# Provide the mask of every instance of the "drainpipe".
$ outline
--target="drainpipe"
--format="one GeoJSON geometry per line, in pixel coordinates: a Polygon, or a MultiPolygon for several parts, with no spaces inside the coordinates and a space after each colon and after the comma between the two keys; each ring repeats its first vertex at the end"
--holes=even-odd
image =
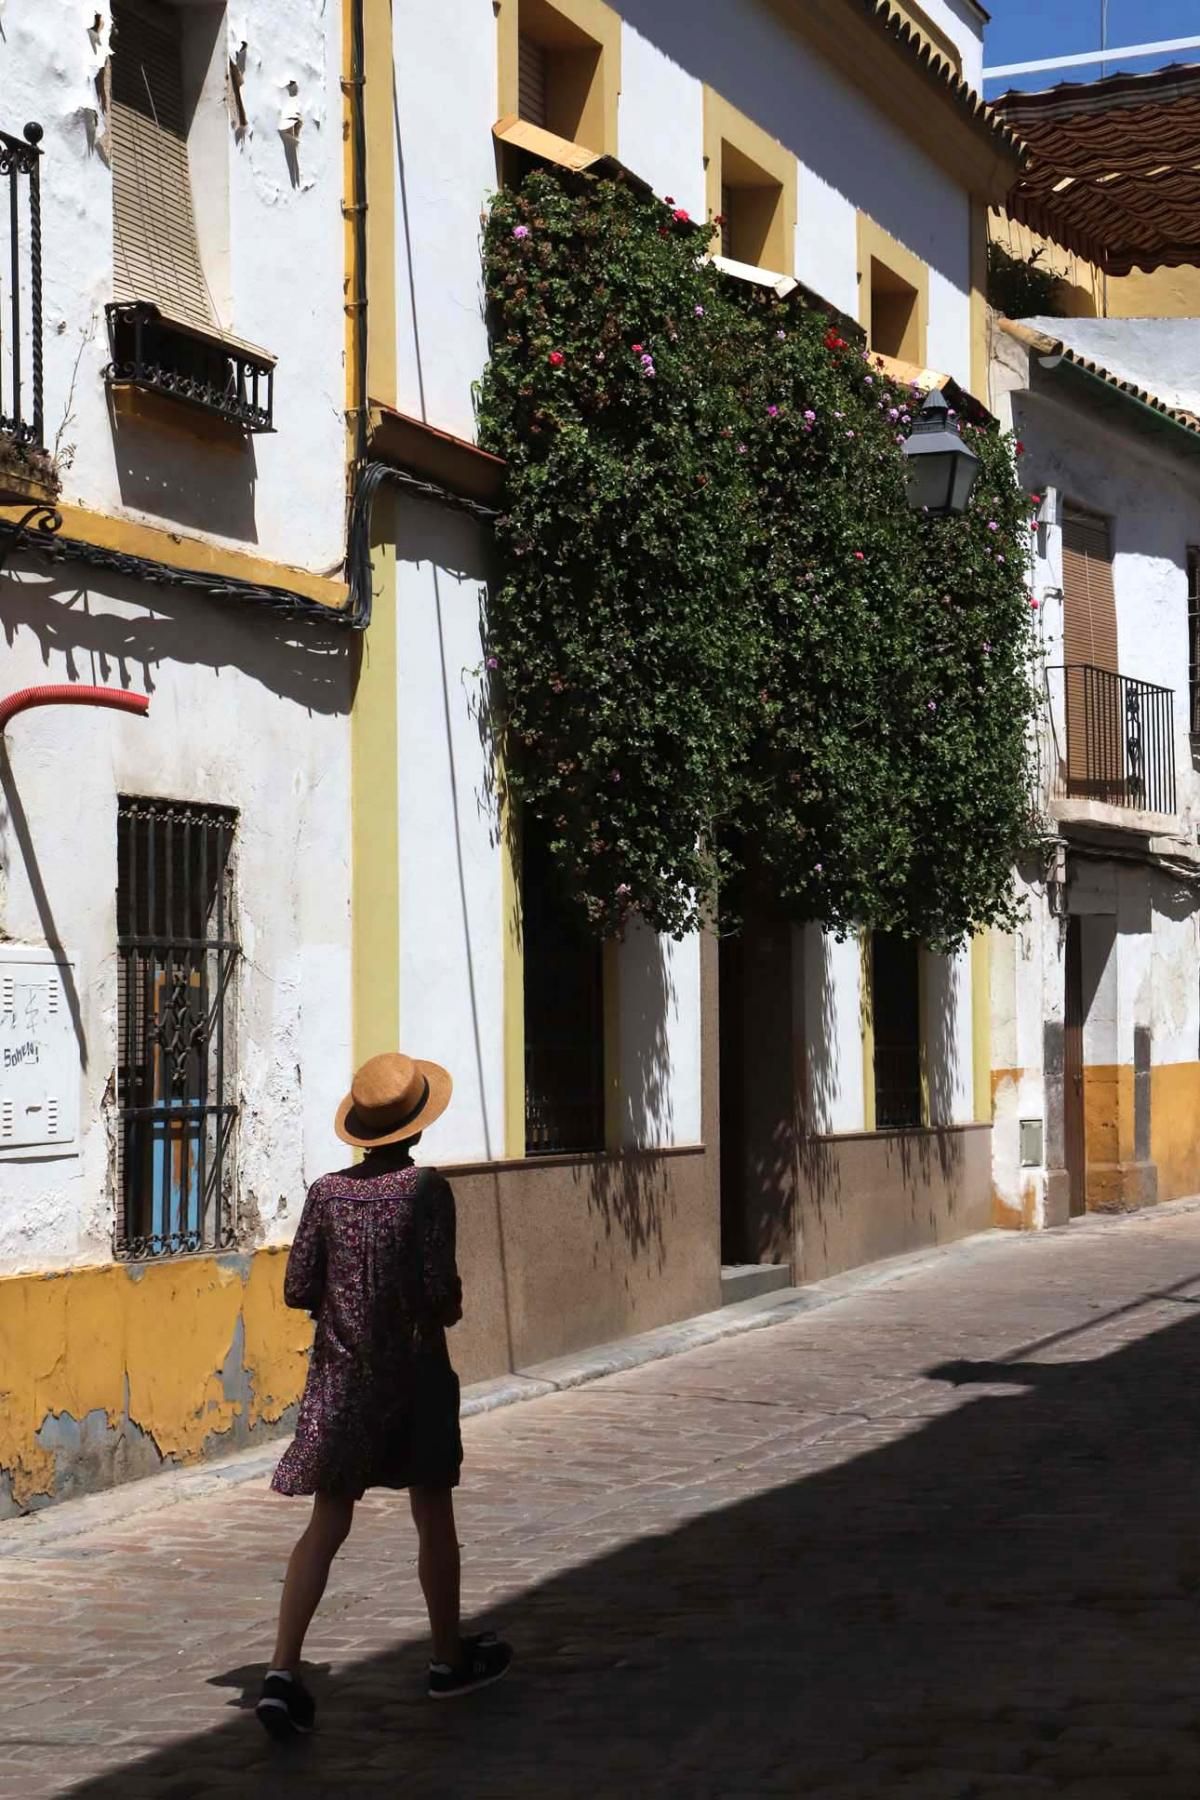
{"type": "Polygon", "coordinates": [[[144,717],[148,713],[149,699],[144,695],[101,687],[76,685],[50,685],[32,687],[16,691],[0,701],[0,737],[4,734],[9,721],[18,713],[36,707],[55,704],[99,706],[144,717]]]}

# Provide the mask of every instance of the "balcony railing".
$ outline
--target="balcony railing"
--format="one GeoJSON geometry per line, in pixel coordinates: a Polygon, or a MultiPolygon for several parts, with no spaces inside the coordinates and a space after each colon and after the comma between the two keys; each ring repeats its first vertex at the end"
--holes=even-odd
{"type": "Polygon", "coordinates": [[[25,451],[44,450],[41,230],[39,177],[41,125],[26,124],[23,139],[0,132],[0,433],[25,451]]]}
{"type": "Polygon", "coordinates": [[[1129,810],[1166,815],[1176,812],[1176,794],[1173,691],[1091,665],[1072,664],[1049,671],[1053,749],[1050,796],[1056,800],[1085,800],[1129,810]]]}
{"type": "Polygon", "coordinates": [[[219,332],[165,316],[154,303],[139,301],[110,303],[107,307],[111,360],[105,374],[110,387],[143,389],[207,412],[250,434],[273,431],[274,357],[219,332]]]}

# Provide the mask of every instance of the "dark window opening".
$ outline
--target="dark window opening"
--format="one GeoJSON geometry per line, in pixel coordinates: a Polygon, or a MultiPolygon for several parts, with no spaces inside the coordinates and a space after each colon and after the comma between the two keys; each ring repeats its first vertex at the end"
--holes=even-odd
{"type": "Polygon", "coordinates": [[[919,1126],[922,1122],[920,1030],[920,953],[918,941],[890,932],[874,932],[871,943],[871,1002],[874,1037],[875,1129],[890,1130],[919,1126]]]}
{"type": "Polygon", "coordinates": [[[589,932],[564,891],[562,879],[534,822],[528,822],[522,856],[526,1112],[526,1153],[531,1156],[559,1153],[593,1152],[604,1149],[604,995],[602,946],[589,932]]]}
{"type": "Polygon", "coordinates": [[[237,1113],[234,1077],[234,979],[238,954],[232,900],[232,848],[237,814],[227,809],[122,796],[118,813],[118,1105],[119,1117],[117,1254],[137,1258],[224,1248],[233,1243],[233,1135],[237,1113]]]}

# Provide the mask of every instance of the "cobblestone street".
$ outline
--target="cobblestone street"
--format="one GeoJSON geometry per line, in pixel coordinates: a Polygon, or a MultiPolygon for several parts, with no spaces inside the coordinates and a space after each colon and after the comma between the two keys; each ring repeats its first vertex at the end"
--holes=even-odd
{"type": "Polygon", "coordinates": [[[509,1632],[521,1658],[508,1683],[460,1708],[432,1708],[420,1695],[426,1645],[404,1499],[365,1503],[309,1642],[320,1733],[293,1753],[271,1747],[246,1710],[269,1647],[283,1561],[307,1509],[269,1496],[262,1475],[131,1513],[110,1502],[0,1526],[0,1793],[6,1796],[352,1795],[465,1796],[913,1796],[923,1800],[1031,1800],[1042,1794],[1130,1800],[1200,1795],[1197,1484],[1200,1395],[1200,1208],[1188,1207],[1036,1237],[987,1238],[813,1314],[543,1400],[468,1420],[461,1516],[469,1613],[509,1632]]]}

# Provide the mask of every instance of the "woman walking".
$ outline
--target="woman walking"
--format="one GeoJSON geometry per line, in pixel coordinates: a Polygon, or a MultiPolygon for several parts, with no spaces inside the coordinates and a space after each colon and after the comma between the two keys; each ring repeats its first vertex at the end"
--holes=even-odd
{"type": "Polygon", "coordinates": [[[418,1570],[434,1643],[427,1691],[436,1700],[466,1694],[500,1679],[511,1663],[512,1649],[489,1634],[463,1637],[459,1629],[460,1569],[452,1496],[460,1476],[459,1385],[448,1356],[444,1330],[461,1319],[461,1288],[455,1260],[455,1210],[450,1186],[434,1169],[417,1169],[409,1153],[423,1130],[445,1111],[453,1089],[450,1074],[434,1063],[388,1053],[360,1067],[334,1125],[342,1141],[367,1153],[360,1165],[320,1178],[309,1191],[284,1277],[286,1305],[310,1311],[317,1323],[312,1357],[295,1436],[271,1483],[281,1495],[314,1495],[312,1515],[288,1562],[274,1654],[255,1713],[274,1738],[312,1730],[316,1707],[298,1674],[305,1635],[325,1588],[331,1562],[351,1529],[355,1504],[368,1487],[407,1488],[419,1540],[418,1570]]]}

